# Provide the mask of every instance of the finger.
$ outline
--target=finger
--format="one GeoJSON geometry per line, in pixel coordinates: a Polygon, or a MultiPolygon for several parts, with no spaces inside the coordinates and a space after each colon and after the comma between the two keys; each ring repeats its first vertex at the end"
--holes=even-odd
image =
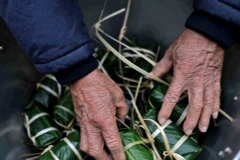
{"type": "Polygon", "coordinates": [[[179,77],[181,78],[174,78],[168,90],[164,99],[164,101],[162,105],[161,109],[158,115],[158,120],[161,125],[163,125],[169,117],[170,116],[173,109],[175,105],[178,101],[183,91],[184,82],[183,78],[179,77]]]}
{"type": "Polygon", "coordinates": [[[160,77],[167,73],[171,68],[173,63],[172,64],[171,55],[171,51],[169,50],[167,50],[164,56],[156,65],[151,72],[154,76],[159,77],[160,77]]]}
{"type": "Polygon", "coordinates": [[[76,118],[76,119],[80,127],[81,138],[80,141],[80,149],[85,152],[87,153],[88,151],[88,139],[86,127],[84,123],[81,123],[84,121],[83,118],[81,109],[76,109],[76,108],[75,106],[76,118]]]}
{"type": "Polygon", "coordinates": [[[113,118],[109,119],[107,123],[106,122],[104,126],[102,126],[102,133],[107,146],[109,149],[113,158],[113,159],[118,160],[125,160],[125,156],[124,151],[122,145],[121,139],[118,131],[116,123],[114,118],[112,117],[113,118]]]}
{"type": "Polygon", "coordinates": [[[183,126],[185,134],[189,135],[192,134],[193,129],[195,128],[199,120],[199,118],[201,114],[203,106],[203,92],[204,90],[202,86],[201,85],[199,86],[195,86],[188,90],[189,102],[190,108],[189,106],[188,113],[188,114],[184,123],[184,126],[183,126]]]}
{"type": "Polygon", "coordinates": [[[214,85],[214,95],[213,100],[214,98],[214,104],[212,112],[212,115],[214,119],[217,119],[220,108],[220,104],[221,88],[220,82],[221,76],[221,74],[219,74],[219,77],[218,75],[217,80],[214,85]]]}
{"type": "Polygon", "coordinates": [[[212,112],[212,111],[214,104],[214,87],[212,86],[208,86],[210,87],[206,87],[204,91],[204,104],[200,119],[199,124],[199,130],[202,132],[206,132],[208,128],[212,112]]]}
{"type": "Polygon", "coordinates": [[[91,125],[89,125],[88,128],[88,151],[87,153],[91,156],[97,160],[110,159],[108,158],[109,156],[104,149],[104,145],[103,138],[101,132],[101,130],[91,125]]]}
{"type": "Polygon", "coordinates": [[[116,103],[117,109],[116,117],[123,121],[125,120],[125,116],[127,115],[129,109],[127,104],[126,101],[123,101],[121,102],[117,104],[116,103]]]}
{"type": "Polygon", "coordinates": [[[80,148],[82,151],[88,153],[88,138],[87,133],[84,127],[81,127],[81,132],[79,133],[81,133],[80,148]]]}

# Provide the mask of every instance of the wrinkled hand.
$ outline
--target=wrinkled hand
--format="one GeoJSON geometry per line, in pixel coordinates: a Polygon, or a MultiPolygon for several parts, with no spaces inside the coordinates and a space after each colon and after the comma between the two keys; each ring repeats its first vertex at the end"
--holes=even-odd
{"type": "Polygon", "coordinates": [[[125,160],[125,156],[122,145],[120,137],[116,123],[116,117],[123,120],[128,111],[128,109],[122,90],[118,87],[116,83],[107,76],[102,73],[97,69],[88,75],[81,79],[69,85],[71,91],[75,109],[77,120],[81,128],[81,142],[80,146],[81,150],[87,153],[93,157],[97,160],[106,160],[110,159],[119,160],[125,160]],[[108,155],[104,148],[104,141],[107,146],[111,152],[111,155],[108,155]]]}
{"type": "Polygon", "coordinates": [[[183,127],[186,134],[190,135],[197,124],[198,124],[200,131],[206,132],[208,127],[211,115],[217,119],[220,106],[220,86],[221,72],[223,64],[224,55],[224,51],[219,45],[200,34],[196,32],[189,29],[185,29],[183,33],[170,47],[161,61],[157,63],[155,67],[152,72],[152,74],[159,77],[162,76],[170,70],[173,65],[173,72],[174,70],[173,80],[168,90],[166,95],[161,109],[158,116],[160,124],[164,124],[169,117],[175,105],[179,99],[182,93],[187,90],[188,93],[189,105],[188,113],[183,127]]]}

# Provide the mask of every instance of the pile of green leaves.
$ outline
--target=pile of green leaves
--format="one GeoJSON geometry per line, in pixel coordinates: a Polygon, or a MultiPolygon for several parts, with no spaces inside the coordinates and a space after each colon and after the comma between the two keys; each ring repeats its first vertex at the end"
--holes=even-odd
{"type": "Polygon", "coordinates": [[[73,108],[72,97],[70,91],[71,90],[66,90],[62,98],[57,105],[54,106],[53,114],[54,120],[58,125],[66,129],[70,129],[72,126],[74,122],[75,118],[74,107],[73,108]]]}
{"type": "MultiPolygon", "coordinates": [[[[132,105],[131,100],[135,99],[137,105],[140,112],[144,119],[150,119],[157,123],[157,114],[160,109],[167,91],[168,86],[150,81],[134,70],[121,62],[111,53],[103,49],[97,49],[95,56],[101,65],[99,67],[103,72],[107,74],[123,89],[129,107],[129,111],[125,122],[118,122],[119,130],[127,160],[151,160],[155,159],[156,155],[152,145],[156,146],[158,154],[167,159],[171,159],[171,155],[167,152],[166,143],[161,133],[153,137],[156,143],[152,144],[147,134],[148,129],[152,135],[160,127],[147,120],[144,121],[147,126],[145,129],[140,122],[137,115],[132,105]],[[139,77],[144,78],[139,90],[137,92],[139,77]]],[[[47,75],[38,83],[36,91],[33,96],[32,104],[27,107],[24,111],[27,132],[30,139],[36,148],[40,148],[44,150],[39,157],[40,160],[56,159],[63,160],[71,160],[84,158],[88,159],[85,153],[81,151],[79,147],[80,141],[80,136],[75,118],[75,114],[70,91],[65,87],[60,85],[52,75],[47,75]],[[42,133],[33,140],[34,135],[38,134],[42,133]],[[53,128],[49,131],[45,129],[53,128]],[[29,120],[32,121],[29,125],[29,120]]],[[[167,145],[172,149],[181,139],[184,135],[180,125],[175,125],[186,109],[187,105],[187,101],[181,101],[176,105],[170,118],[172,122],[164,128],[164,133],[167,138],[167,145]]],[[[170,152],[180,156],[187,160],[194,160],[201,151],[199,146],[191,137],[187,137],[178,148],[170,152]]],[[[134,64],[148,72],[154,67],[141,57],[132,51],[128,49],[123,48],[122,52],[124,56],[134,64]]],[[[153,60],[157,59],[154,54],[158,51],[158,46],[152,44],[140,46],[135,39],[129,44],[144,55],[153,60]]]]}
{"type": "Polygon", "coordinates": [[[80,150],[80,135],[78,131],[74,130],[72,130],[68,135],[56,144],[53,146],[51,146],[45,150],[42,154],[39,159],[42,160],[46,160],[55,159],[55,157],[62,160],[73,160],[77,159],[82,160],[86,155],[85,153],[80,150]]]}
{"type": "Polygon", "coordinates": [[[46,147],[51,144],[59,140],[61,136],[61,134],[56,125],[47,112],[45,108],[37,104],[35,104],[35,105],[29,108],[25,109],[24,113],[25,119],[25,125],[27,129],[27,132],[29,137],[32,141],[34,146],[38,147],[36,148],[41,148],[46,147]]]}

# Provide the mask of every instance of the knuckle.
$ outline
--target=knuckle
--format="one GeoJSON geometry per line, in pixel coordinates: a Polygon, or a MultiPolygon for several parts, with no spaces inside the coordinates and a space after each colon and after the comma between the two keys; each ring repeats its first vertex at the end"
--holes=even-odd
{"type": "Polygon", "coordinates": [[[124,109],[126,108],[120,110],[120,112],[119,110],[117,114],[121,116],[126,116],[128,112],[128,109],[124,109]]]}
{"type": "Polygon", "coordinates": [[[205,107],[212,107],[214,103],[214,101],[212,100],[207,101],[205,103],[205,107]]]}
{"type": "Polygon", "coordinates": [[[88,149],[87,145],[86,145],[82,143],[80,145],[80,149],[84,152],[88,153],[88,149]]]}
{"type": "Polygon", "coordinates": [[[112,101],[119,102],[126,100],[125,99],[123,91],[120,89],[118,90],[120,91],[118,91],[114,94],[112,98],[114,100],[112,101]]]}
{"type": "Polygon", "coordinates": [[[207,117],[207,116],[203,118],[202,118],[199,124],[201,126],[207,126],[209,124],[210,118],[211,117],[207,117]]]}
{"type": "Polygon", "coordinates": [[[94,157],[99,157],[101,153],[101,149],[97,147],[93,148],[89,148],[88,154],[94,157]]]}
{"type": "Polygon", "coordinates": [[[92,124],[96,124],[101,123],[101,122],[98,117],[99,116],[94,116],[96,117],[89,118],[89,123],[92,124]]]}
{"type": "Polygon", "coordinates": [[[178,99],[179,98],[177,94],[171,91],[170,90],[168,94],[165,98],[165,101],[170,104],[173,105],[175,104],[178,99]]]}
{"type": "Polygon", "coordinates": [[[208,122],[209,121],[211,116],[211,111],[208,115],[208,112],[207,114],[203,114],[201,118],[201,122],[208,122]]]}
{"type": "Polygon", "coordinates": [[[113,150],[118,150],[122,147],[121,143],[116,140],[113,140],[107,143],[109,149],[115,151],[113,150]]]}
{"type": "Polygon", "coordinates": [[[129,110],[128,106],[127,108],[126,106],[123,112],[123,115],[126,116],[128,114],[129,110]]]}
{"type": "Polygon", "coordinates": [[[201,103],[197,103],[197,104],[192,105],[192,109],[196,112],[200,112],[202,110],[203,106],[201,103]]]}
{"type": "Polygon", "coordinates": [[[109,127],[113,128],[114,126],[114,121],[111,120],[115,118],[112,118],[112,115],[111,117],[109,116],[106,120],[106,117],[99,122],[100,127],[103,131],[107,132],[109,129],[109,127]]]}
{"type": "Polygon", "coordinates": [[[126,102],[124,100],[123,102],[123,108],[124,112],[128,113],[129,109],[129,108],[126,102]]]}
{"type": "Polygon", "coordinates": [[[124,97],[124,93],[122,89],[119,87],[118,88],[120,96],[124,97]]]}
{"type": "Polygon", "coordinates": [[[192,128],[194,128],[196,125],[196,121],[192,120],[186,120],[185,122],[185,126],[192,128]]]}
{"type": "Polygon", "coordinates": [[[220,102],[217,102],[214,106],[213,111],[215,112],[219,112],[220,108],[220,102]]]}

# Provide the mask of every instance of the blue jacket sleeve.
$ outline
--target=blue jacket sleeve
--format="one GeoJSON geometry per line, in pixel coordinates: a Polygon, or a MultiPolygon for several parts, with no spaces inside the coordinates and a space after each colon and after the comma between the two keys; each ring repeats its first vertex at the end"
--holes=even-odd
{"type": "Polygon", "coordinates": [[[192,29],[201,33],[207,36],[218,43],[226,49],[231,47],[235,41],[236,41],[240,34],[239,35],[240,25],[240,1],[238,0],[194,0],[194,5],[195,11],[191,14],[186,23],[186,27],[192,29]]]}
{"type": "Polygon", "coordinates": [[[55,75],[61,84],[67,84],[73,82],[78,79],[81,78],[97,68],[97,60],[92,55],[94,52],[94,47],[83,21],[83,16],[76,0],[10,0],[1,0],[0,5],[1,9],[0,13],[4,20],[24,51],[26,52],[38,71],[44,73],[51,73],[55,75]]]}

